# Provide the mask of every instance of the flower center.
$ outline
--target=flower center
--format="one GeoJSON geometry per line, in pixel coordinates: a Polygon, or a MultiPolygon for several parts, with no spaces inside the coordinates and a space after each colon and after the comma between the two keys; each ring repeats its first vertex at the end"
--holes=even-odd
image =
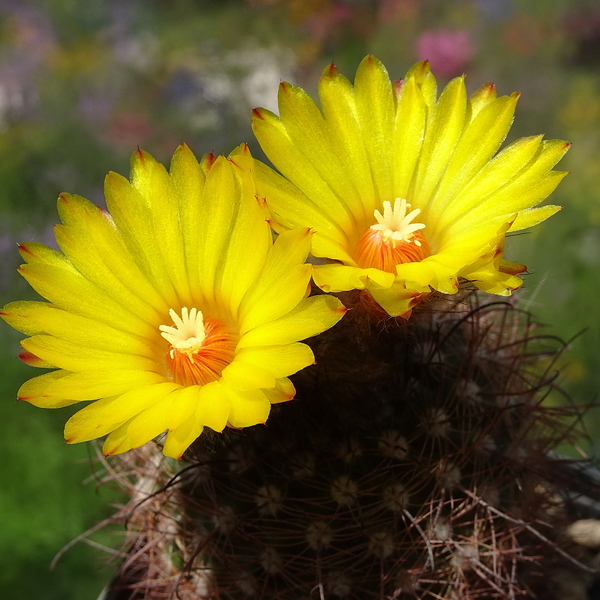
{"type": "Polygon", "coordinates": [[[411,205],[404,199],[396,198],[393,207],[389,201],[384,201],[383,206],[384,210],[383,216],[379,210],[374,210],[374,215],[377,222],[366,230],[358,241],[356,249],[356,263],[363,268],[373,267],[396,274],[396,265],[411,262],[418,262],[430,255],[429,245],[421,230],[425,228],[425,224],[411,222],[421,213],[420,209],[411,210],[411,205]]]}
{"type": "Polygon", "coordinates": [[[204,318],[203,313],[195,308],[190,309],[183,307],[180,316],[171,308],[169,314],[173,322],[174,326],[160,325],[161,334],[169,343],[169,349],[166,356],[166,362],[173,379],[177,383],[181,385],[204,385],[219,378],[224,368],[233,361],[237,344],[237,336],[234,330],[226,324],[223,320],[211,318],[204,318]]]}

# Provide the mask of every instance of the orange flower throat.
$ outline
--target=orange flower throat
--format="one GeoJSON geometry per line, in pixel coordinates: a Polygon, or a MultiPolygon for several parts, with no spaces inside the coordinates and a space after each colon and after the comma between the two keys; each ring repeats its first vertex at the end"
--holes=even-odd
{"type": "Polygon", "coordinates": [[[376,268],[396,275],[396,265],[411,262],[419,262],[430,255],[430,250],[427,240],[422,232],[426,224],[411,222],[421,213],[420,209],[415,209],[407,214],[411,207],[404,199],[396,198],[393,208],[389,200],[383,203],[384,211],[383,216],[379,210],[373,211],[377,222],[369,227],[363,234],[357,244],[355,254],[357,264],[363,268],[376,268]]]}
{"type": "Polygon", "coordinates": [[[181,318],[172,308],[169,312],[175,326],[161,325],[159,328],[163,337],[169,342],[169,349],[166,355],[166,363],[173,380],[180,385],[204,385],[219,378],[224,368],[234,360],[237,341],[237,333],[222,320],[213,318],[204,318],[202,312],[194,308],[190,310],[183,306],[181,318]]]}

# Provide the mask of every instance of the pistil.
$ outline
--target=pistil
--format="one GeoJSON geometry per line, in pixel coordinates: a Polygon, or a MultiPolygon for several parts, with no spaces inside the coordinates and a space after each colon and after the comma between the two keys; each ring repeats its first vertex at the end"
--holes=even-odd
{"type": "Polygon", "coordinates": [[[393,207],[389,201],[383,201],[383,214],[378,210],[374,210],[374,216],[377,222],[369,227],[363,234],[359,240],[356,249],[356,263],[363,268],[373,267],[396,274],[396,265],[411,262],[418,262],[430,255],[429,244],[421,231],[426,227],[424,223],[412,222],[420,213],[420,209],[411,210],[411,205],[404,199],[396,198],[393,207]]]}

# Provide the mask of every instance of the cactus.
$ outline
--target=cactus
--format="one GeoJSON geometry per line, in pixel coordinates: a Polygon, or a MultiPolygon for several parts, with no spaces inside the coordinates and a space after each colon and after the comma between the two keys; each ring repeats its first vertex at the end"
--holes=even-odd
{"type": "Polygon", "coordinates": [[[515,301],[482,300],[474,291],[462,291],[454,297],[434,297],[420,304],[408,321],[380,313],[361,292],[350,292],[342,301],[352,309],[338,325],[311,341],[318,363],[294,376],[298,399],[275,407],[266,425],[199,437],[185,456],[188,465],[176,473],[153,445],[112,461],[113,470],[120,463],[125,474],[140,471],[131,502],[120,513],[128,517],[129,535],[127,557],[112,588],[116,598],[199,598],[226,600],[344,600],[506,598],[559,598],[553,574],[558,571],[580,574],[585,571],[576,551],[561,542],[561,533],[573,518],[562,491],[572,485],[563,463],[552,451],[559,445],[576,441],[578,407],[552,408],[543,402],[555,391],[556,363],[565,346],[559,339],[543,334],[515,301]]]}

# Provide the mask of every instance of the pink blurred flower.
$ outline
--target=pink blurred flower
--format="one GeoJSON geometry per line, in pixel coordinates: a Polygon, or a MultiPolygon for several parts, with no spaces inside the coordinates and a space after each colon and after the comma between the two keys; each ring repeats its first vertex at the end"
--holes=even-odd
{"type": "Polygon", "coordinates": [[[417,59],[422,60],[429,60],[432,68],[436,73],[448,78],[459,75],[464,71],[474,54],[474,48],[469,33],[463,30],[455,31],[444,29],[424,31],[418,39],[416,45],[417,59]]]}

